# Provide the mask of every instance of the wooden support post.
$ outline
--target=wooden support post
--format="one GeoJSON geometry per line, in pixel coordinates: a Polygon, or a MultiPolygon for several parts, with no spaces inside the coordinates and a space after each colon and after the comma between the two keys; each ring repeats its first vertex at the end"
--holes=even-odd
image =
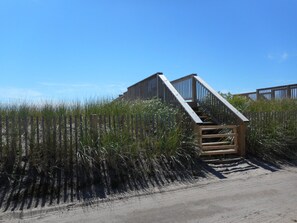
{"type": "Polygon", "coordinates": [[[238,139],[239,139],[238,135],[238,131],[236,126],[232,128],[232,130],[235,135],[233,145],[235,146],[237,153],[239,150],[239,146],[238,139]]]}
{"type": "Polygon", "coordinates": [[[195,136],[195,143],[197,143],[197,144],[201,150],[202,153],[202,137],[201,130],[201,126],[194,123],[193,124],[193,128],[195,136]]]}
{"type": "Polygon", "coordinates": [[[241,123],[238,128],[238,149],[239,149],[238,151],[240,156],[245,156],[246,154],[246,123],[241,123]]]}

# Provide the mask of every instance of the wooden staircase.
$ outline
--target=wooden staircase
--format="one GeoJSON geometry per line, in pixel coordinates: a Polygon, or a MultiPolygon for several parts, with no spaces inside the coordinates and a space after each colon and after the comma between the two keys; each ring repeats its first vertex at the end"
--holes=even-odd
{"type": "Polygon", "coordinates": [[[129,87],[127,92],[125,92],[122,98],[130,100],[140,99],[144,100],[154,98],[158,98],[167,103],[177,107],[184,111],[191,120],[195,128],[195,133],[197,136],[198,143],[202,151],[202,156],[206,157],[231,155],[238,156],[245,156],[245,143],[246,127],[249,120],[197,75],[193,74],[186,76],[170,82],[162,73],[157,73],[129,87]]]}
{"type": "Polygon", "coordinates": [[[238,144],[237,140],[238,136],[237,131],[237,125],[220,125],[204,110],[200,107],[196,106],[192,104],[189,104],[195,112],[200,118],[203,122],[203,124],[196,128],[197,134],[198,143],[202,151],[202,156],[207,156],[231,154],[238,154],[238,144]]]}

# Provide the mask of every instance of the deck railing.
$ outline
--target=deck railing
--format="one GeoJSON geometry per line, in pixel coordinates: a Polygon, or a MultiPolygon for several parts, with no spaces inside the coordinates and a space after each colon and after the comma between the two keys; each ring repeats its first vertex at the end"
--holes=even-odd
{"type": "Polygon", "coordinates": [[[262,99],[266,100],[281,99],[288,98],[297,99],[297,84],[292,84],[294,85],[288,85],[278,86],[274,87],[257,89],[256,92],[252,92],[239,94],[234,94],[237,96],[243,96],[253,100],[257,100],[262,99]]]}
{"type": "Polygon", "coordinates": [[[144,99],[158,98],[167,103],[178,107],[184,111],[192,120],[195,124],[199,124],[203,123],[199,117],[179,93],[173,86],[167,78],[161,73],[157,73],[129,87],[127,92],[122,96],[126,99],[132,100],[139,99],[144,99]]]}
{"type": "Polygon", "coordinates": [[[195,90],[195,86],[192,84],[195,84],[193,77],[194,76],[193,74],[181,78],[171,82],[172,84],[181,95],[186,101],[194,101],[195,99],[196,92],[195,90]]]}

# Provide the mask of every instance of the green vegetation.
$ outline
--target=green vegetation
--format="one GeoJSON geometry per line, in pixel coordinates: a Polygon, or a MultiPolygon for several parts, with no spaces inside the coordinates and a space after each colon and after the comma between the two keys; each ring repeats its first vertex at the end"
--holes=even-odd
{"type": "Polygon", "coordinates": [[[221,93],[222,96],[226,99],[235,107],[240,111],[244,113],[247,112],[273,112],[292,111],[296,111],[297,109],[297,100],[295,99],[270,100],[260,100],[254,101],[242,96],[234,96],[230,93],[221,93]]]}
{"type": "Polygon", "coordinates": [[[280,160],[297,161],[297,99],[269,100],[260,100],[256,101],[248,100],[247,98],[238,96],[233,96],[230,94],[222,94],[228,101],[245,115],[250,121],[248,128],[247,142],[248,146],[248,153],[252,154],[267,160],[274,162],[280,160]]]}
{"type": "Polygon", "coordinates": [[[138,114],[153,115],[160,114],[164,115],[169,114],[176,114],[179,112],[177,110],[171,107],[165,106],[162,102],[158,100],[137,101],[112,101],[107,99],[103,100],[99,99],[89,100],[83,103],[79,102],[65,103],[55,103],[47,102],[40,104],[29,103],[13,104],[0,104],[0,114],[3,116],[9,115],[7,116],[23,116],[46,117],[74,115],[90,115],[94,114],[103,115],[134,115],[138,114]]]}
{"type": "Polygon", "coordinates": [[[234,96],[230,93],[220,93],[225,99],[229,101],[229,103],[230,103],[235,107],[241,112],[243,112],[247,111],[249,106],[250,106],[251,101],[244,97],[238,96],[234,96]]]}
{"type": "Polygon", "coordinates": [[[82,187],[99,182],[107,187],[116,188],[132,179],[141,179],[145,176],[151,176],[156,174],[156,167],[166,163],[167,168],[183,168],[191,163],[192,158],[198,156],[199,152],[194,143],[194,139],[190,124],[177,109],[163,104],[160,100],[137,101],[102,101],[90,101],[83,104],[76,103],[70,104],[61,103],[56,105],[49,103],[41,105],[24,104],[18,105],[1,105],[0,110],[0,185],[10,185],[14,182],[22,182],[24,175],[28,181],[35,181],[36,176],[46,177],[47,181],[55,182],[55,176],[63,176],[67,178],[76,179],[70,184],[82,187]]]}

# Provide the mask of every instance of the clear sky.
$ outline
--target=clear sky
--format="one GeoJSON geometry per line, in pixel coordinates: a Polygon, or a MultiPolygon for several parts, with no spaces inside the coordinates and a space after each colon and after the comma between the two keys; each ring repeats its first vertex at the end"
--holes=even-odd
{"type": "Polygon", "coordinates": [[[11,100],[74,100],[98,97],[115,97],[136,82],[156,72],[162,72],[171,80],[192,73],[196,73],[217,90],[237,93],[255,90],[257,88],[297,83],[297,0],[148,0],[0,0],[0,102],[11,100]]]}

